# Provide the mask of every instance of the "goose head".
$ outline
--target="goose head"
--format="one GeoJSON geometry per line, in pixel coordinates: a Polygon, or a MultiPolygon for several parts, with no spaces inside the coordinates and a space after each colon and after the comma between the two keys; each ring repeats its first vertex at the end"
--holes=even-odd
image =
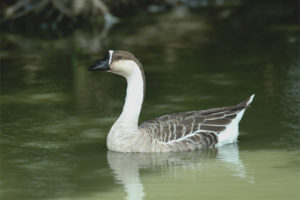
{"type": "Polygon", "coordinates": [[[132,75],[137,71],[141,71],[143,76],[143,71],[141,63],[140,63],[134,55],[129,52],[125,51],[118,50],[114,51],[113,50],[109,50],[103,59],[102,59],[95,64],[90,67],[89,70],[93,71],[97,71],[99,70],[111,72],[122,76],[126,78],[130,77],[132,75]]]}

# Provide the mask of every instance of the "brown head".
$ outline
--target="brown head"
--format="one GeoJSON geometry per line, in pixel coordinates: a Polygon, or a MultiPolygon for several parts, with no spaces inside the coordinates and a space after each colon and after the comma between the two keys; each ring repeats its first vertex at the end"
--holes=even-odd
{"type": "Polygon", "coordinates": [[[111,72],[122,76],[128,79],[133,76],[136,74],[134,73],[140,72],[142,76],[143,80],[144,88],[144,94],[145,92],[145,77],[142,65],[139,61],[134,55],[129,52],[120,50],[112,51],[114,50],[109,50],[105,56],[105,57],[89,68],[89,70],[93,71],[97,71],[99,70],[111,72]]]}
{"type": "Polygon", "coordinates": [[[144,75],[142,65],[139,61],[134,55],[129,52],[120,50],[116,50],[116,51],[112,50],[108,51],[104,58],[99,61],[95,64],[89,68],[89,70],[94,71],[102,70],[107,71],[127,77],[131,72],[133,67],[138,66],[141,71],[144,77],[144,75]]]}

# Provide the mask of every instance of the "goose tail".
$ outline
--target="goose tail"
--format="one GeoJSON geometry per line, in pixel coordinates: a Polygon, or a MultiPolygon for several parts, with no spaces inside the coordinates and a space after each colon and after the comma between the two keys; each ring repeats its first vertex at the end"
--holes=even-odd
{"type": "Polygon", "coordinates": [[[255,94],[252,94],[252,95],[243,101],[239,104],[237,105],[245,108],[246,108],[250,105],[253,100],[255,96],[255,94]]]}
{"type": "Polygon", "coordinates": [[[236,106],[238,107],[242,108],[241,109],[237,116],[237,122],[239,123],[243,116],[246,109],[246,107],[247,109],[253,100],[255,96],[255,94],[252,94],[252,95],[243,101],[239,104],[236,106]]]}

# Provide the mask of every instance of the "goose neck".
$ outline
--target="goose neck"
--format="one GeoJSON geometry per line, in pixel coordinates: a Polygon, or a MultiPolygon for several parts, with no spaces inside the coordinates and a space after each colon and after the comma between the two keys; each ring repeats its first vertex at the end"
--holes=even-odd
{"type": "Polygon", "coordinates": [[[141,111],[144,95],[144,88],[145,82],[144,78],[140,69],[135,69],[130,75],[126,77],[127,83],[127,88],[125,102],[122,112],[118,120],[119,121],[125,122],[127,126],[130,126],[137,127],[138,125],[139,116],[141,111]]]}

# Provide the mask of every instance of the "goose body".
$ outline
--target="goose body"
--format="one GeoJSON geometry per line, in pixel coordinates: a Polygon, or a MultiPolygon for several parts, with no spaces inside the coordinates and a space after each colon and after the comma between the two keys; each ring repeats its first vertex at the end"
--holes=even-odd
{"type": "Polygon", "coordinates": [[[107,138],[107,146],[109,150],[121,152],[170,152],[185,151],[208,148],[236,142],[239,134],[238,125],[246,109],[254,99],[254,94],[237,105],[219,108],[205,110],[184,112],[165,115],[142,123],[138,125],[139,116],[141,110],[145,92],[145,78],[143,69],[141,64],[131,53],[124,51],[114,51],[110,50],[105,57],[94,65],[90,67],[90,71],[105,70],[120,75],[126,78],[127,82],[127,89],[125,103],[121,114],[111,128],[107,138]]]}

